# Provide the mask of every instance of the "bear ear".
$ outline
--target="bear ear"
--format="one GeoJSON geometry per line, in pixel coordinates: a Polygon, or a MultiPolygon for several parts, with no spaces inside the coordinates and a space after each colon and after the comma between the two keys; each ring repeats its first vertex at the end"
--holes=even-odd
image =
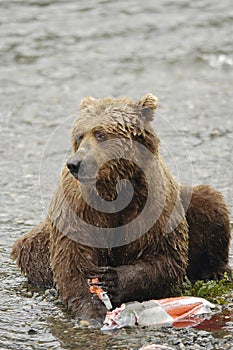
{"type": "Polygon", "coordinates": [[[80,105],[79,103],[79,108],[80,110],[85,108],[96,102],[96,99],[92,97],[88,96],[81,100],[80,105]]]}
{"type": "Polygon", "coordinates": [[[138,101],[138,106],[139,104],[140,108],[141,115],[145,120],[152,121],[154,117],[154,112],[158,105],[158,101],[157,97],[156,97],[150,93],[148,93],[148,94],[144,96],[138,101]]]}

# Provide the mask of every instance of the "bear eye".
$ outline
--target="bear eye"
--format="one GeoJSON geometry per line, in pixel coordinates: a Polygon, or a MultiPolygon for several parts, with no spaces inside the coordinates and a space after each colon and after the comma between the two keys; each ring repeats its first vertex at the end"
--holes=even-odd
{"type": "Polygon", "coordinates": [[[107,138],[107,136],[104,132],[100,131],[96,131],[95,133],[95,137],[98,142],[101,142],[106,140],[107,138]]]}
{"type": "Polygon", "coordinates": [[[77,135],[76,139],[78,143],[80,143],[84,136],[83,134],[79,134],[81,135],[77,135]]]}

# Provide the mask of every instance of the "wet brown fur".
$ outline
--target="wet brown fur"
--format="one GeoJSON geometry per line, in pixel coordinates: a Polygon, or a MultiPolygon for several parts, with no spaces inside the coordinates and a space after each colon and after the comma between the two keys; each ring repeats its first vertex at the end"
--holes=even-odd
{"type": "MultiPolygon", "coordinates": [[[[109,166],[104,166],[97,179],[98,190],[105,200],[114,200],[116,195],[116,183],[124,177],[133,182],[135,194],[132,203],[125,210],[123,216],[116,213],[106,214],[89,207],[83,198],[82,188],[73,181],[73,177],[67,167],[64,167],[60,181],[52,199],[47,217],[43,222],[15,242],[12,251],[12,258],[16,260],[22,272],[27,275],[30,281],[47,286],[55,285],[62,299],[77,317],[88,319],[103,319],[106,310],[102,303],[90,294],[87,279],[93,271],[99,271],[115,306],[130,300],[147,300],[151,298],[160,298],[174,294],[182,282],[187,270],[190,279],[219,277],[228,269],[228,256],[230,235],[229,214],[221,194],[207,186],[194,187],[190,205],[190,189],[185,187],[180,190],[179,186],[167,169],[158,152],[159,141],[155,132],[150,124],[158,101],[150,93],[137,102],[125,98],[96,100],[92,98],[86,98],[81,102],[78,118],[75,122],[72,131],[73,157],[78,153],[87,142],[97,162],[104,161],[107,152],[114,154],[119,160],[110,162],[109,166]],[[134,234],[139,230],[138,226],[124,234],[131,238],[131,243],[111,248],[98,248],[98,237],[93,237],[89,229],[82,225],[78,226],[72,212],[89,224],[109,229],[113,227],[125,225],[139,215],[147,196],[147,189],[144,176],[135,167],[133,163],[120,160],[122,145],[103,152],[96,142],[95,135],[96,130],[103,130],[111,138],[118,137],[143,143],[153,154],[156,162],[151,159],[147,166],[153,191],[151,203],[153,210],[160,207],[160,198],[164,198],[165,203],[161,214],[146,234],[134,240],[134,234]],[[83,242],[77,242],[77,236],[82,237],[83,242]],[[92,246],[85,245],[85,241],[92,242],[92,246]],[[183,206],[188,208],[186,216],[183,206]],[[188,242],[188,224],[190,237],[188,242]],[[106,271],[100,267],[107,267],[106,271]]],[[[140,229],[144,226],[145,222],[140,222],[140,229]]]]}
{"type": "Polygon", "coordinates": [[[231,270],[228,264],[229,244],[231,236],[231,229],[229,211],[227,207],[222,194],[218,191],[207,185],[199,185],[191,188],[189,187],[181,187],[181,196],[184,206],[188,205],[188,209],[186,213],[186,217],[189,225],[189,262],[187,272],[189,278],[193,281],[200,279],[206,280],[211,279],[219,280],[226,271],[230,279],[231,277],[231,270]],[[190,190],[192,193],[191,202],[187,203],[189,200],[189,196],[190,190]]]}

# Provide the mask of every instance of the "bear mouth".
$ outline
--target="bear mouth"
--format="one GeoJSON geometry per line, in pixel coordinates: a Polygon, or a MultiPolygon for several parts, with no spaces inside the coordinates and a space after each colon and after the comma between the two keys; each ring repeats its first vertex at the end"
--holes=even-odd
{"type": "Polygon", "coordinates": [[[81,184],[86,185],[92,185],[96,183],[96,177],[86,177],[78,176],[76,177],[75,175],[75,179],[81,184]]]}

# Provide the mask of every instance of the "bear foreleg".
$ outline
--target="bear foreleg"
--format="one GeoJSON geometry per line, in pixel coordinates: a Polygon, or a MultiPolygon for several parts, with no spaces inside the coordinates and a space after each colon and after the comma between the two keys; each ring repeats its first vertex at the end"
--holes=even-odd
{"type": "Polygon", "coordinates": [[[162,298],[170,296],[177,292],[185,274],[185,267],[181,262],[180,266],[175,259],[161,255],[159,256],[152,256],[147,259],[138,261],[132,265],[124,265],[116,267],[101,267],[96,270],[96,274],[103,283],[103,289],[108,292],[110,298],[114,307],[119,306],[121,303],[131,301],[143,301],[158,298],[162,298]]]}
{"type": "Polygon", "coordinates": [[[95,250],[90,247],[79,244],[65,236],[57,234],[56,239],[51,239],[51,264],[55,283],[60,297],[64,303],[72,313],[78,320],[83,319],[88,321],[91,325],[96,326],[100,325],[105,317],[106,311],[104,304],[100,301],[96,295],[91,294],[88,282],[88,271],[92,270],[98,260],[95,254],[95,250]]]}

